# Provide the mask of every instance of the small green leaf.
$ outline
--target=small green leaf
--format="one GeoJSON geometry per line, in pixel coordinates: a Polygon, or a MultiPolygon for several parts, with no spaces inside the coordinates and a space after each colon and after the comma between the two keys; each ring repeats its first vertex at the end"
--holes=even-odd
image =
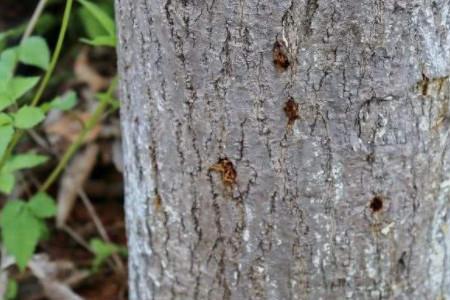
{"type": "Polygon", "coordinates": [[[92,39],[91,40],[82,38],[81,41],[92,46],[103,46],[116,47],[116,38],[115,36],[111,36],[107,35],[109,36],[98,36],[92,39]]]}
{"type": "Polygon", "coordinates": [[[39,240],[48,240],[50,237],[50,231],[46,223],[42,221],[40,222],[39,223],[39,232],[40,232],[39,236],[39,240]]]}
{"type": "Polygon", "coordinates": [[[0,89],[0,111],[4,110],[6,108],[14,103],[14,102],[11,97],[9,93],[4,91],[1,91],[0,89]]]}
{"type": "MultiPolygon", "coordinates": [[[[78,10],[78,16],[79,16],[87,35],[89,38],[93,38],[97,36],[108,35],[108,33],[98,21],[94,18],[93,18],[91,13],[84,7],[80,7],[78,10]]],[[[105,5],[100,7],[105,11],[106,11],[105,5]]]]}
{"type": "Polygon", "coordinates": [[[49,157],[41,155],[32,153],[27,153],[25,154],[21,154],[12,156],[5,164],[4,169],[4,171],[8,172],[12,172],[23,169],[28,168],[32,168],[45,162],[49,159],[47,158],[49,157]]]}
{"type": "Polygon", "coordinates": [[[13,121],[13,120],[9,115],[4,113],[0,113],[0,126],[3,126],[11,124],[13,121]]]}
{"type": "Polygon", "coordinates": [[[124,247],[119,246],[115,244],[105,242],[102,240],[94,238],[90,242],[90,246],[91,250],[95,255],[93,263],[93,267],[95,271],[105,262],[108,257],[115,253],[118,253],[123,254],[127,251],[123,249],[124,247]]]}
{"type": "Polygon", "coordinates": [[[0,126],[0,158],[3,156],[14,134],[14,130],[12,126],[11,125],[8,125],[4,126],[0,126]]]}
{"type": "Polygon", "coordinates": [[[27,207],[18,208],[16,203],[12,209],[8,207],[14,202],[19,202],[17,201],[9,201],[5,206],[1,214],[1,222],[3,242],[8,253],[15,257],[17,264],[21,270],[24,270],[36,247],[40,236],[40,221],[30,211],[27,207]]]}
{"type": "Polygon", "coordinates": [[[4,227],[13,222],[15,218],[16,218],[25,207],[25,202],[21,200],[9,200],[11,201],[7,201],[2,210],[0,214],[0,227],[4,227]]]}
{"type": "Polygon", "coordinates": [[[46,42],[42,37],[37,36],[33,36],[24,40],[19,47],[19,59],[22,63],[35,66],[45,70],[48,68],[50,60],[50,52],[46,42]]]}
{"type": "Polygon", "coordinates": [[[33,88],[38,82],[40,78],[40,77],[36,76],[34,77],[16,77],[12,78],[9,84],[9,86],[11,90],[10,95],[13,102],[20,98],[21,97],[27,92],[33,88]]]}
{"type": "Polygon", "coordinates": [[[55,28],[58,24],[59,26],[59,21],[58,16],[55,15],[50,12],[49,13],[45,13],[40,16],[35,28],[36,29],[36,33],[42,36],[43,35],[48,32],[53,28],[55,28]]]}
{"type": "Polygon", "coordinates": [[[26,106],[22,106],[15,114],[13,114],[14,120],[14,124],[15,128],[28,129],[33,127],[42,121],[45,117],[45,116],[41,109],[37,107],[26,106]]]}
{"type": "Polygon", "coordinates": [[[9,173],[0,173],[0,191],[6,194],[10,194],[12,191],[14,187],[15,183],[15,178],[13,174],[9,173]]]}
{"type": "Polygon", "coordinates": [[[27,205],[33,213],[36,216],[40,218],[48,218],[54,216],[56,212],[56,206],[54,201],[48,194],[44,193],[38,193],[30,199],[27,205]]]}
{"type": "Polygon", "coordinates": [[[11,79],[6,81],[0,80],[0,111],[1,111],[14,103],[18,99],[35,86],[39,82],[39,77],[15,77],[11,79]],[[2,81],[6,86],[1,88],[2,81]]]}
{"type": "Polygon", "coordinates": [[[14,280],[9,279],[8,282],[5,296],[6,300],[12,300],[16,298],[17,297],[18,287],[17,282],[14,280]]]}
{"type": "Polygon", "coordinates": [[[19,25],[5,31],[2,31],[0,34],[0,51],[3,50],[4,50],[9,39],[12,39],[20,36],[23,32],[25,28],[25,25],[19,25]]]}
{"type": "Polygon", "coordinates": [[[92,16],[97,20],[110,36],[115,36],[115,27],[114,20],[98,6],[88,1],[84,0],[78,0],[83,6],[83,7],[87,9],[92,16]]]}
{"type": "Polygon", "coordinates": [[[69,91],[63,95],[55,98],[51,101],[43,104],[40,108],[45,112],[51,109],[56,109],[60,110],[65,111],[72,109],[76,104],[77,100],[77,96],[75,92],[73,91],[69,91]]]}
{"type": "Polygon", "coordinates": [[[15,65],[17,61],[17,53],[16,48],[11,48],[2,52],[0,56],[0,89],[5,88],[6,84],[6,82],[12,78],[15,65]]]}

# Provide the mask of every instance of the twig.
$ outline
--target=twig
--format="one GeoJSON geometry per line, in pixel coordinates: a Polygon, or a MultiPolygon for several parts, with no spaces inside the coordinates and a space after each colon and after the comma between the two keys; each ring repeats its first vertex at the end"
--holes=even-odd
{"type": "Polygon", "coordinates": [[[21,43],[32,34],[33,31],[48,1],[49,0],[40,0],[34,11],[32,16],[23,34],[21,39],[21,43]]]}
{"type": "MultiPolygon", "coordinates": [[[[79,189],[78,193],[94,223],[97,229],[97,230],[104,241],[108,243],[112,243],[95,209],[91,202],[86,194],[83,189],[79,189]]],[[[123,265],[122,261],[117,253],[112,253],[112,257],[116,266],[117,271],[121,274],[123,274],[125,269],[124,265],[123,265]]]]}
{"type": "Polygon", "coordinates": [[[64,225],[60,228],[62,229],[78,243],[84,248],[91,253],[93,253],[89,245],[84,239],[84,238],[77,233],[68,226],[66,225],[64,225]]]}
{"type": "Polygon", "coordinates": [[[46,150],[47,152],[55,155],[56,153],[46,140],[37,133],[36,130],[32,129],[30,129],[29,128],[28,133],[33,140],[42,148],[46,150]]]}
{"type": "MultiPolygon", "coordinates": [[[[82,236],[81,236],[76,232],[66,225],[64,225],[60,228],[63,230],[73,239],[90,253],[95,254],[92,250],[89,245],[82,236]]],[[[114,265],[109,261],[107,261],[108,265],[113,269],[114,269],[114,265]]]]}

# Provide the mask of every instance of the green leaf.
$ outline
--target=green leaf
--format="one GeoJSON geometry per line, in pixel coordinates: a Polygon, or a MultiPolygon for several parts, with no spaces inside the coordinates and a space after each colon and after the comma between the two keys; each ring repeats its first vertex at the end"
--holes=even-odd
{"type": "Polygon", "coordinates": [[[0,111],[12,104],[14,100],[12,99],[11,94],[11,80],[13,76],[13,72],[16,64],[17,58],[17,54],[15,48],[10,48],[1,53],[0,58],[0,111]]]}
{"type": "Polygon", "coordinates": [[[11,48],[2,52],[0,56],[0,88],[5,88],[6,82],[12,78],[15,65],[17,61],[17,53],[16,48],[11,48]]]}
{"type": "Polygon", "coordinates": [[[19,26],[16,26],[8,30],[4,31],[0,33],[0,51],[4,49],[9,39],[15,38],[20,36],[23,32],[25,28],[24,24],[19,26]]]}
{"type": "Polygon", "coordinates": [[[25,202],[21,200],[9,200],[11,201],[7,201],[2,210],[0,214],[0,227],[2,227],[6,226],[14,221],[14,220],[20,213],[25,207],[25,202]]]}
{"type": "Polygon", "coordinates": [[[16,298],[17,297],[18,289],[17,281],[9,279],[8,282],[5,296],[6,300],[12,300],[16,298]]]}
{"type": "Polygon", "coordinates": [[[0,126],[3,126],[11,124],[13,121],[13,120],[9,115],[4,113],[0,113],[0,126]]]}
{"type": "Polygon", "coordinates": [[[106,36],[98,36],[90,40],[88,39],[82,38],[81,41],[92,46],[103,46],[116,47],[116,37],[114,36],[104,35],[106,36]]]}
{"type": "Polygon", "coordinates": [[[44,193],[38,193],[30,199],[27,205],[36,217],[43,218],[48,218],[54,216],[56,212],[56,206],[54,201],[48,194],[44,193]]]}
{"type": "Polygon", "coordinates": [[[14,130],[12,126],[11,125],[8,125],[4,126],[0,126],[0,158],[3,156],[14,134],[14,130]]]}
{"type": "Polygon", "coordinates": [[[110,243],[105,242],[102,240],[94,238],[95,239],[91,239],[90,244],[91,251],[95,254],[93,265],[94,270],[98,270],[99,267],[105,262],[108,257],[115,253],[119,253],[123,254],[127,251],[123,247],[110,243]]]}
{"type": "MultiPolygon", "coordinates": [[[[39,82],[39,77],[15,77],[11,79],[6,81],[2,82],[6,84],[5,88],[0,86],[0,112],[1,111],[12,104],[18,99],[35,86],[39,82]]],[[[0,85],[2,81],[0,79],[0,85]]]]}
{"type": "Polygon", "coordinates": [[[105,102],[109,103],[113,109],[119,108],[120,106],[120,101],[116,99],[107,93],[97,93],[96,96],[102,103],[105,102]]]}
{"type": "Polygon", "coordinates": [[[11,97],[9,93],[5,91],[1,91],[0,89],[0,111],[4,110],[6,108],[14,103],[14,102],[11,97]]]}
{"type": "Polygon", "coordinates": [[[64,111],[66,111],[72,109],[76,104],[77,100],[77,96],[75,92],[73,91],[69,91],[63,95],[55,98],[51,101],[43,104],[40,108],[45,112],[46,112],[51,109],[58,109],[64,111]]]}
{"type": "Polygon", "coordinates": [[[4,171],[8,172],[12,172],[23,169],[28,168],[32,168],[45,162],[48,160],[48,157],[42,155],[31,153],[27,153],[25,154],[21,154],[12,156],[5,164],[4,167],[4,171]]]}
{"type": "Polygon", "coordinates": [[[45,116],[41,109],[37,107],[26,106],[22,106],[15,114],[13,114],[14,120],[14,124],[15,128],[28,129],[33,127],[42,121],[45,117],[45,116]]]}
{"type": "Polygon", "coordinates": [[[50,231],[46,223],[42,221],[40,222],[39,223],[39,232],[40,232],[39,236],[39,240],[48,240],[50,237],[50,231]]]}
{"type": "Polygon", "coordinates": [[[13,174],[11,173],[0,173],[0,191],[6,194],[10,194],[12,191],[14,187],[15,183],[15,178],[13,174]]]}
{"type": "Polygon", "coordinates": [[[30,211],[27,207],[23,207],[23,205],[13,204],[12,203],[20,201],[8,201],[1,213],[1,222],[3,242],[8,253],[15,257],[17,264],[21,270],[24,270],[36,247],[39,240],[40,232],[40,221],[30,211]]]}
{"type": "Polygon", "coordinates": [[[22,63],[38,67],[45,70],[49,68],[48,67],[50,62],[50,52],[46,42],[42,37],[37,36],[33,36],[26,39],[20,44],[19,49],[19,59],[22,63]]]}
{"type": "Polygon", "coordinates": [[[90,14],[97,20],[110,36],[115,36],[115,27],[114,20],[98,6],[88,1],[84,0],[78,0],[83,6],[83,7],[87,9],[90,14]]]}
{"type": "MultiPolygon", "coordinates": [[[[108,35],[108,33],[103,27],[96,19],[92,17],[91,13],[85,8],[81,6],[78,10],[78,15],[80,18],[82,24],[86,33],[89,38],[93,38],[97,36],[108,35]]],[[[105,9],[104,5],[101,9],[105,9]]]]}
{"type": "Polygon", "coordinates": [[[39,76],[34,76],[36,77],[16,77],[12,78],[9,84],[9,86],[11,90],[11,95],[12,101],[15,101],[21,97],[27,92],[33,88],[38,82],[40,78],[39,76]]]}
{"type": "Polygon", "coordinates": [[[45,13],[40,16],[35,28],[35,32],[39,35],[43,35],[48,32],[53,28],[54,28],[59,25],[59,21],[58,16],[49,12],[50,13],[45,13]]]}

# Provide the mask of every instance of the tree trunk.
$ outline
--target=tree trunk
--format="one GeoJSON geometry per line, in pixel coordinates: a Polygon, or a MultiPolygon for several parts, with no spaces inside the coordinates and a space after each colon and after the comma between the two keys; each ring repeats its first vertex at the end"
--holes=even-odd
{"type": "Polygon", "coordinates": [[[450,154],[448,145],[450,84],[450,3],[445,0],[239,0],[116,0],[118,28],[126,191],[126,210],[129,245],[130,299],[420,299],[448,299],[450,295],[450,237],[449,228],[450,154]]]}

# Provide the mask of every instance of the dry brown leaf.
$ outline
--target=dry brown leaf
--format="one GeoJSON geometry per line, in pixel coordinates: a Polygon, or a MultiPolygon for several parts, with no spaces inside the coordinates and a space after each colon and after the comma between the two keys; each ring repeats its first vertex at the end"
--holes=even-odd
{"type": "MultiPolygon", "coordinates": [[[[80,133],[83,129],[85,123],[91,116],[91,114],[86,112],[75,112],[71,113],[62,115],[59,119],[49,124],[45,124],[45,130],[48,135],[55,135],[64,138],[66,141],[73,142],[75,141],[80,133]]],[[[100,132],[101,128],[100,124],[98,124],[88,134],[85,139],[85,143],[91,142],[97,138],[100,132]]]]}
{"type": "Polygon", "coordinates": [[[89,63],[88,54],[89,48],[87,47],[82,48],[77,57],[74,64],[74,71],[77,78],[81,81],[86,83],[92,91],[97,92],[101,91],[109,86],[109,79],[102,77],[89,63]]]}
{"type": "Polygon", "coordinates": [[[66,222],[75,203],[79,191],[89,176],[96,162],[99,148],[96,144],[89,144],[86,149],[75,156],[67,167],[62,177],[57,197],[58,205],[56,220],[57,227],[61,228],[66,222]]]}
{"type": "Polygon", "coordinates": [[[28,265],[33,274],[37,277],[43,288],[45,294],[48,299],[53,300],[67,299],[68,300],[81,300],[84,299],[70,289],[70,283],[77,284],[89,276],[88,272],[78,271],[70,261],[50,261],[47,255],[43,254],[39,254],[33,256],[28,265]],[[73,278],[77,278],[79,282],[74,282],[73,278]]]}

